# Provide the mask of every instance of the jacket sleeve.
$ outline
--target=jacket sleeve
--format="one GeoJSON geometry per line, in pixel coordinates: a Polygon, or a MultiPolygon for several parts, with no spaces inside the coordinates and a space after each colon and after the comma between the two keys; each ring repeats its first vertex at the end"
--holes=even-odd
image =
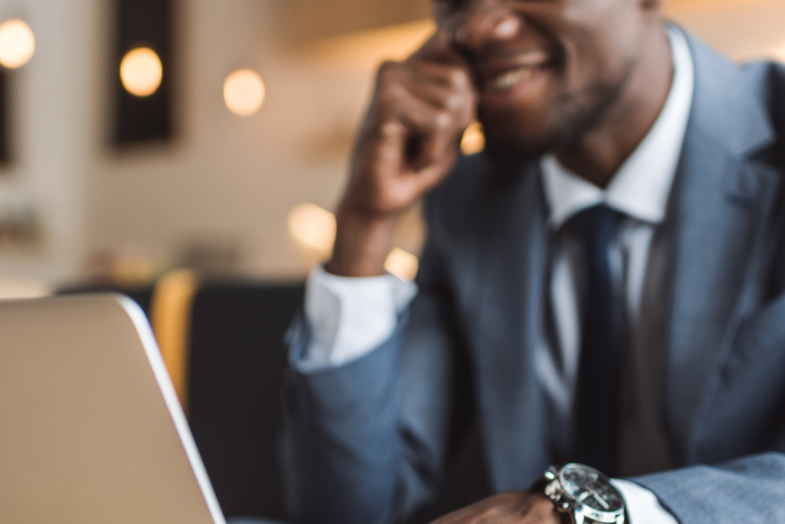
{"type": "Polygon", "coordinates": [[[292,518],[299,523],[385,524],[398,521],[434,495],[440,481],[459,413],[467,411],[457,400],[466,385],[457,377],[468,376],[457,368],[465,368],[458,331],[439,261],[438,249],[433,231],[423,254],[418,283],[420,291],[407,311],[400,315],[394,334],[370,353],[338,367],[305,371],[294,365],[310,343],[309,326],[301,315],[295,320],[288,337],[289,365],[281,450],[287,504],[292,518]]]}
{"type": "Polygon", "coordinates": [[[701,523],[727,524],[742,522],[785,522],[785,507],[781,502],[785,496],[785,456],[779,451],[741,458],[718,466],[701,465],[638,478],[633,480],[655,493],[663,505],[673,513],[682,524],[701,523]]]}

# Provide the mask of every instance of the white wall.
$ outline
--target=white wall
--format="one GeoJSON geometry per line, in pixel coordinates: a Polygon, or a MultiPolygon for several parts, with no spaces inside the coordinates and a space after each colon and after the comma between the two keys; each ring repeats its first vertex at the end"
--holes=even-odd
{"type": "Polygon", "coordinates": [[[285,221],[288,210],[305,199],[329,208],[335,203],[344,173],[344,154],[309,159],[307,142],[328,139],[351,126],[358,116],[366,84],[366,76],[307,71],[292,65],[278,54],[275,41],[276,20],[273,2],[261,0],[192,0],[182,4],[180,56],[184,59],[178,80],[181,94],[182,134],[169,149],[150,148],[120,155],[103,150],[95,157],[89,179],[89,206],[88,249],[106,249],[128,244],[165,256],[193,237],[218,237],[242,244],[246,271],[271,276],[301,275],[311,261],[289,237],[285,221]],[[250,67],[262,73],[267,89],[267,100],[260,113],[244,119],[229,113],[222,100],[222,83],[228,73],[239,67],[250,67]]]}
{"type": "MultiPolygon", "coordinates": [[[[179,246],[195,237],[219,238],[241,245],[244,255],[243,270],[260,276],[281,277],[303,275],[314,256],[296,244],[286,230],[286,214],[297,202],[310,201],[331,209],[344,184],[349,136],[362,111],[370,85],[373,59],[316,65],[281,45],[281,8],[286,0],[182,0],[178,43],[183,66],[177,71],[181,134],[169,148],[149,147],[119,154],[108,148],[107,64],[110,45],[106,0],[0,0],[0,18],[23,16],[35,31],[39,43],[33,61],[16,75],[19,164],[0,177],[0,197],[37,198],[45,210],[51,240],[42,252],[26,255],[0,250],[0,276],[23,275],[62,280],[79,276],[90,253],[130,246],[153,257],[171,258],[179,246]],[[227,74],[238,67],[252,67],[261,73],[267,84],[267,102],[258,114],[246,119],[231,115],[222,101],[222,83],[227,74]]],[[[673,1],[669,6],[670,13],[713,44],[736,57],[754,55],[785,46],[785,0],[706,1],[702,0],[673,1]]]]}
{"type": "Polygon", "coordinates": [[[785,61],[785,0],[684,0],[680,2],[672,2],[668,9],[670,16],[723,52],[735,59],[759,58],[765,56],[771,57],[773,52],[779,52],[781,60],[785,61]]]}
{"type": "Polygon", "coordinates": [[[87,139],[91,112],[90,97],[90,34],[93,21],[86,0],[32,0],[12,1],[0,1],[0,19],[20,17],[26,20],[36,34],[37,48],[33,60],[22,69],[11,72],[12,100],[13,142],[16,146],[14,164],[0,171],[0,203],[35,201],[42,211],[47,236],[42,247],[31,250],[3,247],[0,251],[0,274],[53,279],[61,279],[74,274],[80,265],[85,246],[84,186],[90,153],[87,139]]]}

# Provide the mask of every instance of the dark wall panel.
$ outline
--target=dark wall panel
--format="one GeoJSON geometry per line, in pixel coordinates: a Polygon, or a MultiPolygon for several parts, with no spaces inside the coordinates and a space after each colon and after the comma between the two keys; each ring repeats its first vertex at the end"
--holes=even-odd
{"type": "Polygon", "coordinates": [[[120,146],[143,142],[168,140],[172,134],[172,83],[173,62],[172,43],[174,0],[116,0],[115,13],[116,26],[115,31],[115,50],[112,70],[115,102],[114,135],[114,143],[120,146]],[[162,83],[155,93],[147,97],[137,97],[127,92],[122,85],[119,73],[120,63],[127,52],[138,47],[149,47],[157,53],[161,60],[163,68],[162,83]]]}
{"type": "Polygon", "coordinates": [[[9,122],[10,116],[10,108],[9,71],[4,68],[0,67],[0,168],[7,166],[12,161],[11,156],[9,143],[10,139],[10,126],[9,122]]]}

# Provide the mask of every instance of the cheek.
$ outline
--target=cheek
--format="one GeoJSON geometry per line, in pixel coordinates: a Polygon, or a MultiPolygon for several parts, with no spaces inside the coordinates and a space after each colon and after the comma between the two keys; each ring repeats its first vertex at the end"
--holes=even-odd
{"type": "Polygon", "coordinates": [[[574,92],[579,91],[589,83],[617,79],[625,70],[631,57],[635,55],[640,45],[640,36],[643,32],[641,11],[637,4],[629,0],[625,0],[621,3],[617,0],[573,0],[562,13],[563,22],[561,44],[565,54],[564,79],[568,90],[574,92]]]}

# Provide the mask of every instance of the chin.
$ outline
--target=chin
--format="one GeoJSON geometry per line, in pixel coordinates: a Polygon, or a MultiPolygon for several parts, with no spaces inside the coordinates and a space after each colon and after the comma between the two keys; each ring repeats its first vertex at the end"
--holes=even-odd
{"type": "Polygon", "coordinates": [[[487,142],[485,152],[493,162],[502,167],[521,167],[537,160],[552,149],[546,144],[540,144],[528,142],[517,142],[508,141],[504,142],[487,142]]]}
{"type": "Polygon", "coordinates": [[[486,154],[497,163],[503,165],[522,165],[536,160],[545,154],[557,148],[565,138],[564,130],[557,127],[543,124],[535,124],[533,121],[515,117],[513,110],[499,118],[490,118],[482,121],[486,136],[486,154]]]}

